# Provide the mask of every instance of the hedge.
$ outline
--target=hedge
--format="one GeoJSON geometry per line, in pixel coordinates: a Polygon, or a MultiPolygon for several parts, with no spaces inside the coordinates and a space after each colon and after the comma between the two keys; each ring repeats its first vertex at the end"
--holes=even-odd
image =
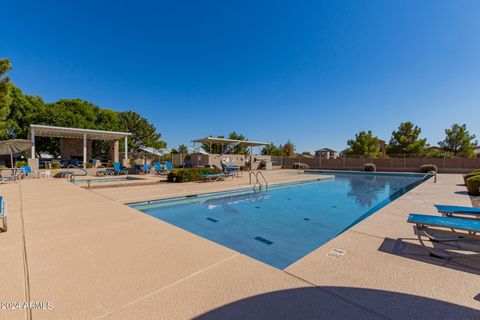
{"type": "Polygon", "coordinates": [[[463,175],[464,180],[465,184],[467,180],[468,179],[475,176],[480,175],[480,172],[473,172],[463,175]]]}
{"type": "Polygon", "coordinates": [[[182,169],[175,169],[168,173],[167,177],[167,181],[172,182],[177,182],[177,183],[181,182],[202,181],[202,175],[207,174],[216,174],[221,173],[221,170],[217,168],[184,168],[182,169]]]}
{"type": "Polygon", "coordinates": [[[480,195],[480,175],[476,175],[476,176],[471,177],[466,180],[467,189],[470,195],[480,195]]]}
{"type": "Polygon", "coordinates": [[[366,163],[368,164],[364,164],[364,171],[369,172],[376,172],[376,165],[372,163],[366,163]]]}

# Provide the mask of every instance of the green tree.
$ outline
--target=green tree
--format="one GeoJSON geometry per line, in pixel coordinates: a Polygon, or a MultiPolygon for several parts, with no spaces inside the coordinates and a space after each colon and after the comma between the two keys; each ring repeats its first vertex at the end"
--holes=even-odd
{"type": "Polygon", "coordinates": [[[261,150],[261,154],[263,155],[280,156],[284,156],[284,154],[283,145],[276,146],[272,143],[271,143],[267,145],[261,150]]]}
{"type": "Polygon", "coordinates": [[[366,132],[362,131],[355,135],[355,139],[348,140],[347,144],[350,145],[348,149],[344,151],[346,154],[353,155],[358,155],[374,157],[379,157],[381,154],[379,143],[379,139],[373,135],[371,131],[366,132]]]}
{"type": "Polygon", "coordinates": [[[188,154],[188,150],[187,146],[183,145],[182,143],[180,146],[179,144],[178,150],[177,148],[178,153],[183,154],[188,154]]]}
{"type": "Polygon", "coordinates": [[[295,149],[296,149],[294,144],[293,144],[289,139],[285,145],[283,145],[283,151],[284,155],[288,157],[292,157],[295,156],[295,149]]]}
{"type": "Polygon", "coordinates": [[[0,59],[0,138],[4,138],[6,136],[7,122],[7,118],[10,112],[10,108],[11,100],[10,93],[12,84],[9,78],[4,75],[11,70],[11,66],[8,59],[0,59]]]}
{"type": "Polygon", "coordinates": [[[312,156],[312,155],[309,151],[305,151],[300,154],[307,156],[312,156]]]}
{"type": "Polygon", "coordinates": [[[450,129],[445,129],[446,138],[438,143],[444,150],[452,152],[456,156],[460,154],[469,157],[474,157],[475,155],[474,151],[477,146],[477,141],[475,141],[475,134],[470,135],[469,131],[467,129],[465,124],[461,125],[457,124],[453,124],[450,129]]]}
{"type": "Polygon", "coordinates": [[[161,140],[161,134],[157,132],[155,127],[151,124],[144,118],[137,113],[132,111],[128,111],[119,113],[120,128],[124,131],[130,132],[132,135],[129,139],[129,152],[139,152],[139,147],[144,146],[152,147],[157,149],[164,148],[167,146],[166,142],[161,140]]]}
{"type": "Polygon", "coordinates": [[[399,125],[398,131],[392,131],[392,136],[389,144],[387,150],[387,154],[421,154],[425,150],[426,144],[426,139],[420,139],[421,128],[415,125],[411,122],[404,122],[399,125]]]}

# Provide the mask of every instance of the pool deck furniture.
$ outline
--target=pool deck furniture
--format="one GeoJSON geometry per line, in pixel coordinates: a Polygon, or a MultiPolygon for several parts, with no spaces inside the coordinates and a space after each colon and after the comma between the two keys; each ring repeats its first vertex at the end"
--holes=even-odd
{"type": "Polygon", "coordinates": [[[96,176],[100,176],[113,175],[114,173],[115,172],[111,169],[101,169],[96,171],[96,176]]]}
{"type": "Polygon", "coordinates": [[[37,178],[39,177],[39,173],[38,170],[32,170],[30,166],[26,165],[28,166],[21,166],[20,170],[22,170],[25,176],[26,177],[35,176],[37,178]]]}
{"type": "Polygon", "coordinates": [[[480,219],[480,208],[476,208],[463,206],[459,206],[445,205],[436,204],[433,206],[435,206],[439,213],[440,213],[444,216],[451,217],[458,217],[467,218],[480,219]]]}
{"type": "Polygon", "coordinates": [[[218,173],[220,174],[205,174],[201,176],[203,182],[212,182],[221,181],[225,179],[226,178],[231,177],[233,180],[234,176],[233,174],[218,173]]]}
{"type": "Polygon", "coordinates": [[[13,169],[1,169],[0,172],[0,184],[5,182],[14,181],[12,182],[17,181],[21,179],[23,175],[23,173],[19,170],[15,168],[11,168],[13,169]],[[7,174],[3,173],[5,172],[10,172],[7,174]]]}
{"type": "MultiPolygon", "coordinates": [[[[432,248],[426,245],[423,238],[426,237],[429,241],[441,243],[467,241],[476,241],[480,246],[480,235],[476,234],[480,232],[480,221],[476,221],[471,219],[467,219],[447,217],[440,217],[436,216],[410,213],[407,222],[416,225],[416,233],[419,241],[426,251],[432,256],[442,258],[454,258],[458,257],[462,258],[479,257],[480,253],[470,254],[463,254],[449,251],[446,249],[432,248]]],[[[453,248],[456,250],[462,249],[458,247],[453,248]]]]}
{"type": "Polygon", "coordinates": [[[128,170],[122,168],[122,166],[120,162],[114,162],[113,165],[113,171],[115,175],[125,174],[126,175],[128,174],[128,170]]]}
{"type": "Polygon", "coordinates": [[[170,161],[166,161],[164,162],[153,162],[154,168],[154,173],[157,174],[166,174],[174,169],[172,164],[170,161]],[[162,167],[162,163],[164,164],[165,168],[162,167]]]}
{"type": "Polygon", "coordinates": [[[0,196],[0,220],[2,220],[2,225],[0,229],[2,232],[6,232],[8,227],[7,222],[7,204],[6,199],[3,198],[3,196],[0,196]]]}

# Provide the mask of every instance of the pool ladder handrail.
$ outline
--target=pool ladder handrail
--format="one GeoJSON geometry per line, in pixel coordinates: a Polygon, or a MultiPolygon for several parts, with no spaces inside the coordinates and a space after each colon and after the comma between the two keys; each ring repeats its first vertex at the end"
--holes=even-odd
{"type": "Polygon", "coordinates": [[[83,171],[83,173],[81,174],[74,173],[70,175],[70,182],[74,183],[75,181],[75,177],[78,176],[87,176],[88,174],[87,170],[78,166],[72,165],[68,165],[67,168],[70,169],[79,169],[83,171]]]}
{"type": "Polygon", "coordinates": [[[263,185],[259,178],[259,174],[262,177],[265,184],[265,188],[268,189],[268,183],[265,177],[261,171],[250,171],[249,174],[249,184],[253,183],[252,182],[252,178],[251,180],[252,174],[255,178],[255,183],[253,188],[255,191],[258,184],[258,189],[261,190],[263,186],[263,185]]]}
{"type": "Polygon", "coordinates": [[[432,170],[433,171],[430,171],[423,176],[422,179],[422,180],[426,178],[427,176],[432,175],[434,176],[434,183],[437,183],[437,172],[432,170]]]}

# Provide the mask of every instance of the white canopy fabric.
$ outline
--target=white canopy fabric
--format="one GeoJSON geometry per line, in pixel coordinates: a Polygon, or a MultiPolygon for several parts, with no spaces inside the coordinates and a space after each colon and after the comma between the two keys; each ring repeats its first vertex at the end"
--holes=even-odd
{"type": "Polygon", "coordinates": [[[138,148],[149,153],[160,156],[163,156],[171,152],[169,151],[171,150],[164,148],[160,149],[156,149],[151,147],[142,146],[142,147],[138,148]]]}
{"type": "Polygon", "coordinates": [[[209,153],[203,149],[204,148],[198,146],[194,146],[194,147],[189,146],[187,147],[191,152],[192,153],[197,153],[207,155],[209,155],[209,153]]]}
{"type": "Polygon", "coordinates": [[[13,154],[16,154],[27,150],[31,148],[33,144],[30,140],[18,139],[12,139],[14,140],[10,140],[0,141],[0,155],[10,155],[12,169],[14,164],[13,161],[13,154]]]}

